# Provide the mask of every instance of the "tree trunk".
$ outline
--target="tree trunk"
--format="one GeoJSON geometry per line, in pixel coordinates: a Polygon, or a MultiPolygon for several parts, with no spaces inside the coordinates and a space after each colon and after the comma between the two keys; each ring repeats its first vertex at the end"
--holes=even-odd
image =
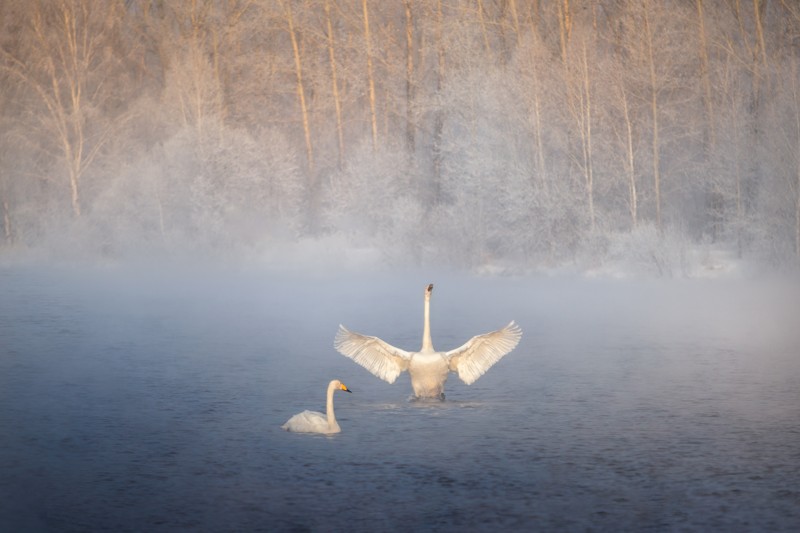
{"type": "Polygon", "coordinates": [[[11,223],[10,211],[8,202],[6,198],[4,197],[2,202],[3,214],[4,235],[7,246],[13,244],[13,235],[11,223]]]}
{"type": "Polygon", "coordinates": [[[485,21],[484,14],[483,0],[477,0],[477,12],[484,42],[485,51],[488,55],[491,49],[488,36],[488,32],[485,21]]]}
{"type": "Polygon", "coordinates": [[[591,97],[590,82],[586,44],[584,41],[583,48],[583,70],[584,92],[584,129],[583,133],[584,141],[584,157],[585,163],[584,167],[587,197],[590,221],[590,230],[594,233],[595,227],[594,192],[593,181],[593,163],[592,140],[592,120],[591,97]]]}
{"type": "MultiPolygon", "coordinates": [[[[214,75],[214,82],[215,100],[217,118],[221,124],[226,121],[228,113],[223,87],[224,87],[219,59],[220,53],[218,30],[216,25],[211,25],[213,54],[212,62],[214,75]]],[[[220,136],[223,129],[219,128],[220,136]]]]}
{"type": "Polygon", "coordinates": [[[563,4],[558,2],[559,34],[562,62],[566,65],[567,63],[567,48],[571,33],[571,15],[570,11],[569,0],[563,0],[563,4]]]}
{"type": "Polygon", "coordinates": [[[742,176],[738,158],[735,165],[736,193],[736,206],[737,222],[736,226],[737,244],[737,258],[741,259],[743,256],[743,246],[744,246],[742,234],[742,228],[744,211],[743,206],[742,183],[742,176]]]}
{"type": "Polygon", "coordinates": [[[34,30],[46,61],[49,86],[34,84],[34,89],[39,93],[47,108],[63,153],[69,183],[72,212],[77,219],[81,216],[80,187],[80,177],[88,163],[84,161],[84,123],[83,86],[86,76],[82,59],[91,52],[83,47],[89,29],[83,24],[76,23],[76,14],[72,10],[78,7],[65,5],[58,6],[57,16],[59,25],[45,29],[42,5],[37,5],[33,18],[34,30]],[[49,31],[59,31],[63,47],[56,50],[49,50],[47,35],[49,31]],[[62,92],[67,97],[62,99],[62,92]]]}
{"type": "Polygon", "coordinates": [[[294,59],[296,79],[296,87],[302,118],[306,149],[309,177],[313,176],[314,168],[314,160],[310,129],[309,118],[303,82],[302,66],[300,52],[295,31],[291,7],[291,0],[284,3],[285,13],[292,45],[294,59]]]}
{"type": "Polygon", "coordinates": [[[516,4],[516,0],[509,0],[509,7],[511,14],[512,20],[512,24],[515,35],[515,44],[519,47],[521,38],[519,21],[518,12],[516,4]]]}
{"type": "MultiPolygon", "coordinates": [[[[427,206],[428,210],[439,203],[441,191],[442,167],[442,142],[444,122],[444,113],[440,105],[435,111],[434,116],[433,137],[432,141],[433,163],[432,181],[429,193],[431,198],[427,206]]],[[[443,13],[442,4],[443,0],[438,0],[437,5],[436,31],[437,52],[436,89],[436,94],[440,95],[443,86],[445,63],[445,51],[443,37],[443,13]]]]}
{"type": "Polygon", "coordinates": [[[636,184],[635,164],[634,153],[634,143],[632,123],[629,112],[629,107],[627,99],[627,95],[624,84],[620,84],[623,109],[623,114],[626,126],[626,138],[627,166],[629,198],[629,210],[631,218],[631,227],[636,228],[638,220],[638,202],[636,184]]]}
{"type": "Polygon", "coordinates": [[[800,264],[800,91],[798,85],[798,78],[797,63],[796,61],[792,63],[790,78],[792,81],[792,86],[795,120],[795,135],[796,149],[794,153],[795,173],[794,188],[795,228],[795,256],[799,266],[800,264]]]}
{"type": "Polygon", "coordinates": [[[703,0],[696,0],[698,16],[699,49],[701,65],[700,64],[703,89],[703,100],[705,112],[706,126],[706,153],[714,149],[716,142],[715,120],[714,115],[712,90],[709,71],[709,62],[706,33],[703,0]]]}
{"type": "Polygon", "coordinates": [[[330,0],[325,0],[324,8],[326,16],[328,50],[331,67],[331,81],[336,117],[338,148],[338,165],[340,169],[343,167],[344,159],[344,147],[343,126],[341,102],[339,92],[336,61],[335,54],[334,37],[330,12],[330,0]]]}
{"type": "Polygon", "coordinates": [[[413,0],[404,0],[405,9],[406,35],[406,147],[409,157],[413,158],[415,151],[415,129],[413,116],[414,98],[414,41],[413,28],[412,5],[413,0]]]}
{"type": "Polygon", "coordinates": [[[760,52],[761,60],[762,64],[766,67],[767,63],[767,58],[762,21],[763,17],[763,12],[766,8],[767,0],[753,0],[754,16],[756,35],[758,43],[758,48],[760,52]]]}
{"type": "MultiPolygon", "coordinates": [[[[797,143],[797,148],[794,153],[795,165],[794,198],[794,251],[797,264],[800,265],[800,99],[798,99],[797,82],[797,65],[796,61],[793,65],[791,76],[794,92],[795,114],[794,112],[795,124],[795,135],[797,143]]],[[[800,21],[800,11],[790,11],[796,20],[800,21]]],[[[784,6],[789,10],[788,6],[784,0],[784,6]]],[[[766,62],[766,53],[764,59],[766,62]]]]}
{"type": "Polygon", "coordinates": [[[156,199],[156,203],[158,210],[158,222],[160,239],[162,244],[165,245],[167,244],[166,233],[165,215],[163,205],[162,197],[161,193],[160,180],[155,183],[154,191],[156,199]]]}
{"type": "MultiPolygon", "coordinates": [[[[737,251],[737,258],[742,259],[744,250],[743,233],[743,219],[744,215],[743,194],[742,186],[743,184],[742,156],[734,156],[732,160],[734,173],[734,180],[735,208],[735,227],[737,251]]],[[[731,113],[730,123],[737,125],[733,131],[733,148],[737,151],[744,151],[745,141],[741,138],[750,134],[737,126],[744,123],[740,115],[736,99],[733,95],[730,102],[725,102],[731,113]]]]}
{"type": "Polygon", "coordinates": [[[81,216],[81,208],[79,190],[79,177],[77,173],[74,169],[70,168],[69,177],[70,181],[71,201],[73,213],[77,219],[81,216]]]}
{"type": "Polygon", "coordinates": [[[548,183],[546,173],[541,118],[541,108],[539,94],[539,80],[537,72],[537,65],[534,57],[531,65],[533,78],[533,86],[531,90],[533,98],[533,110],[534,114],[533,118],[534,136],[536,148],[536,170],[539,182],[542,191],[546,196],[548,193],[548,183]]]}
{"type": "Polygon", "coordinates": [[[369,91],[369,97],[371,116],[373,150],[377,150],[377,142],[378,130],[377,125],[376,102],[375,85],[373,73],[373,65],[371,45],[370,28],[368,12],[367,0],[362,0],[364,30],[367,60],[367,71],[369,91]]]}
{"type": "Polygon", "coordinates": [[[656,218],[656,224],[659,231],[663,231],[662,224],[661,186],[660,165],[660,161],[658,99],[658,90],[653,51],[653,34],[651,30],[649,16],[649,6],[645,5],[644,10],[645,42],[649,67],[651,97],[650,99],[652,119],[652,163],[656,218]]]}

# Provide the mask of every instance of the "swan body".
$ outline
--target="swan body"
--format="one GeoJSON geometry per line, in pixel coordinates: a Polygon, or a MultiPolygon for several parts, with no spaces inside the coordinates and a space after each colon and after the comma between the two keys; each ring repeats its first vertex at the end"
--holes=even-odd
{"type": "Polygon", "coordinates": [[[341,325],[333,343],[336,350],[365,368],[379,378],[392,384],[402,371],[408,371],[414,393],[418,398],[433,398],[444,399],[444,386],[450,372],[455,372],[463,382],[469,385],[475,381],[504,356],[516,347],[522,335],[522,329],[512,321],[502,329],[473,337],[463,345],[450,351],[438,352],[433,348],[430,332],[430,299],[434,285],[430,284],[425,289],[423,336],[421,349],[417,352],[409,352],[393,346],[378,338],[353,332],[341,325]]]}
{"type": "Polygon", "coordinates": [[[333,405],[333,395],[336,390],[341,390],[349,393],[353,392],[338,380],[332,380],[329,384],[327,390],[326,414],[318,412],[307,410],[293,416],[281,428],[291,432],[314,433],[327,434],[339,433],[341,429],[336,420],[333,405]]]}

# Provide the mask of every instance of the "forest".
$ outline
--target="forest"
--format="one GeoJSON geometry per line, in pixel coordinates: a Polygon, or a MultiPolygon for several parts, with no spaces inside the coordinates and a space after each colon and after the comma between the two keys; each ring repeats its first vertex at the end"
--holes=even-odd
{"type": "Polygon", "coordinates": [[[374,253],[382,264],[529,271],[572,265],[583,270],[623,261],[660,276],[680,276],[713,252],[783,271],[800,267],[800,4],[791,0],[6,0],[0,3],[0,257],[35,252],[47,258],[76,256],[109,260],[180,256],[278,261],[301,243],[320,255],[374,253]]]}

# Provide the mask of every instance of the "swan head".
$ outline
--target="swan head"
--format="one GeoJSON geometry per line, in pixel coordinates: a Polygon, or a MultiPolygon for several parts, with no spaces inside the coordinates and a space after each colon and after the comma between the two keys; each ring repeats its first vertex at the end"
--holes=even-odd
{"type": "Polygon", "coordinates": [[[425,292],[425,296],[426,298],[430,298],[431,295],[433,290],[433,285],[431,282],[426,288],[425,292]]]}
{"type": "Polygon", "coordinates": [[[340,390],[350,393],[352,393],[352,392],[345,384],[338,380],[334,380],[334,386],[340,390]]]}

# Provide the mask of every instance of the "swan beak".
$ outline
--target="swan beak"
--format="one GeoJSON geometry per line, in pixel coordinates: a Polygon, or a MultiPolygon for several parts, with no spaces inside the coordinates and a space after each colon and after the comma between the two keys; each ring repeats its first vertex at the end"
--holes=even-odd
{"type": "Polygon", "coordinates": [[[346,391],[344,392],[352,393],[352,392],[346,385],[342,384],[341,385],[341,390],[346,391]]]}
{"type": "Polygon", "coordinates": [[[433,284],[432,283],[428,285],[427,290],[428,293],[432,293],[433,288],[433,284]]]}

